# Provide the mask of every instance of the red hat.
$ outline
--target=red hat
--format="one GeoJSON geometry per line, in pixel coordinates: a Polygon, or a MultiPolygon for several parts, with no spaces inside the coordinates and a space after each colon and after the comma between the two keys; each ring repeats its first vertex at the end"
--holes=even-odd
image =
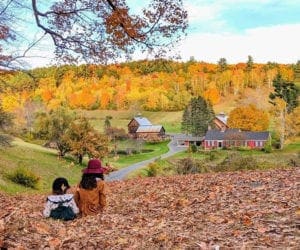
{"type": "Polygon", "coordinates": [[[102,169],[101,161],[98,159],[93,159],[89,160],[87,168],[86,167],[83,171],[84,174],[89,174],[89,173],[93,174],[97,174],[105,172],[104,171],[103,167],[102,169]]]}

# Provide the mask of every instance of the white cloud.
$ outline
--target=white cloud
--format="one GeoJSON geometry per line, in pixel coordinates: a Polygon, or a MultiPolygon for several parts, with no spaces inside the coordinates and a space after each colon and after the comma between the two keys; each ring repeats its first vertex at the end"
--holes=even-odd
{"type": "Polygon", "coordinates": [[[255,62],[265,63],[269,61],[274,61],[280,63],[294,63],[300,59],[300,36],[298,36],[300,29],[300,24],[295,24],[293,25],[281,25],[269,27],[264,27],[246,30],[244,34],[212,34],[208,33],[202,34],[190,34],[180,47],[180,49],[183,60],[187,60],[192,56],[197,60],[201,60],[216,63],[221,57],[225,57],[229,63],[245,62],[247,60],[247,56],[250,55],[254,58],[255,62]]]}
{"type": "Polygon", "coordinates": [[[188,13],[189,22],[191,23],[195,22],[204,21],[209,21],[217,19],[218,15],[219,15],[220,9],[218,6],[212,5],[200,5],[193,3],[188,3],[184,5],[188,13]]]}

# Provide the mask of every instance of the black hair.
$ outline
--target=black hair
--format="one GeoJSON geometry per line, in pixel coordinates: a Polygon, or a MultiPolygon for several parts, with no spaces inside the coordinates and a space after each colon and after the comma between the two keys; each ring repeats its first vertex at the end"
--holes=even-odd
{"type": "Polygon", "coordinates": [[[80,184],[80,188],[81,187],[84,189],[90,190],[96,188],[97,186],[97,181],[95,176],[94,175],[96,174],[83,174],[82,177],[80,184]]]}
{"type": "Polygon", "coordinates": [[[67,190],[68,188],[69,190],[70,186],[67,180],[68,179],[62,178],[64,177],[60,177],[55,179],[52,185],[52,190],[53,194],[60,195],[65,194],[67,190]],[[62,186],[66,186],[65,187],[63,190],[62,186]]]}
{"type": "Polygon", "coordinates": [[[100,179],[104,180],[104,176],[103,173],[85,173],[84,175],[88,176],[92,176],[96,178],[100,178],[100,179]]]}

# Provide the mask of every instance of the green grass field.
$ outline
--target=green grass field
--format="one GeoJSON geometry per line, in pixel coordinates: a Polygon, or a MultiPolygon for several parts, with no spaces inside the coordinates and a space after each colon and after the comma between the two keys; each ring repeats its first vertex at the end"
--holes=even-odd
{"type": "Polygon", "coordinates": [[[58,177],[66,177],[72,185],[76,184],[80,179],[82,166],[74,165],[71,160],[65,159],[57,159],[57,153],[51,150],[47,150],[31,144],[18,141],[12,147],[0,149],[0,189],[8,193],[29,192],[47,192],[51,191],[52,181],[58,177]],[[6,174],[10,173],[19,167],[23,167],[29,169],[41,178],[40,181],[39,189],[37,190],[25,188],[12,182],[6,178],[6,174]]]}
{"type": "MultiPolygon", "coordinates": [[[[56,150],[49,149],[33,144],[25,142],[19,139],[15,139],[11,147],[5,148],[0,148],[0,190],[11,194],[27,192],[32,193],[41,193],[50,192],[53,180],[58,177],[66,177],[71,185],[76,185],[80,180],[83,168],[86,166],[87,158],[85,158],[83,166],[75,163],[71,157],[62,159],[58,159],[56,150]],[[38,190],[30,189],[14,183],[7,178],[7,174],[11,173],[20,167],[31,170],[34,173],[40,177],[40,182],[38,190]]],[[[168,143],[166,140],[165,142],[153,144],[154,143],[145,143],[142,148],[148,151],[140,154],[124,155],[119,155],[118,157],[104,158],[103,162],[109,161],[115,167],[120,168],[128,166],[134,163],[158,156],[168,151],[167,145],[168,143]]],[[[125,144],[121,147],[125,148],[125,144]]]]}

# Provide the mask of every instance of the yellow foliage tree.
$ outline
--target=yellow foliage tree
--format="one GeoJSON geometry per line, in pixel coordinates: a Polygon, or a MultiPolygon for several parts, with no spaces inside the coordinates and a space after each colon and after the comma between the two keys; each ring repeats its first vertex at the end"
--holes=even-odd
{"type": "Polygon", "coordinates": [[[290,138],[295,136],[299,136],[300,134],[300,106],[298,106],[290,113],[286,115],[286,129],[285,133],[287,138],[290,138]]]}
{"type": "Polygon", "coordinates": [[[228,118],[228,126],[232,128],[238,128],[247,131],[263,131],[268,129],[269,125],[269,117],[268,115],[265,111],[258,109],[255,105],[251,104],[246,106],[236,108],[231,111],[228,118]]]}

